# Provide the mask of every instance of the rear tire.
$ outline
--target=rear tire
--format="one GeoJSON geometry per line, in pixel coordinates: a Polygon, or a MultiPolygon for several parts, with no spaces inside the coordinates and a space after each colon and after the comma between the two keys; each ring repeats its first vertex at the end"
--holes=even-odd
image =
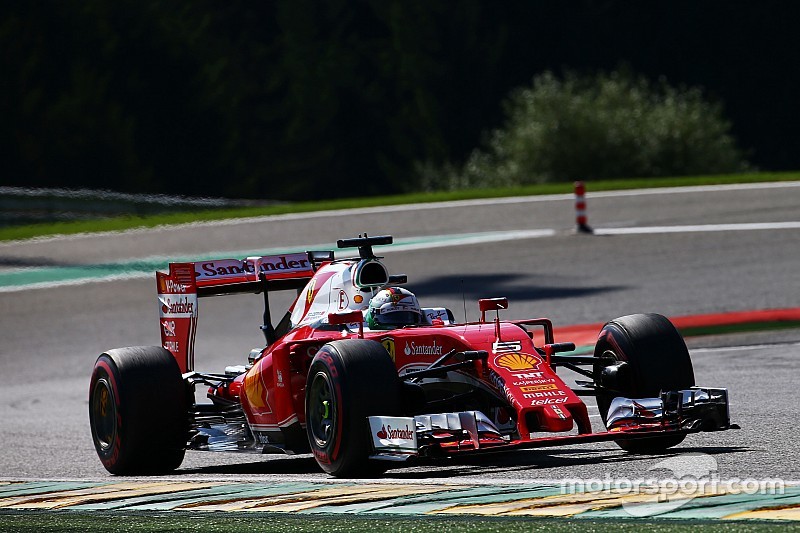
{"type": "MultiPolygon", "coordinates": [[[[613,399],[617,396],[632,398],[658,397],[662,391],[687,389],[695,385],[693,369],[689,353],[683,338],[674,326],[666,317],[656,314],[636,314],[618,318],[607,323],[601,331],[593,355],[601,361],[596,363],[593,370],[596,382],[604,367],[619,361],[627,362],[627,377],[619,386],[620,394],[597,394],[597,402],[603,423],[607,422],[608,410],[613,399]]],[[[617,440],[617,444],[626,451],[637,453],[659,452],[683,442],[685,435],[641,439],[617,440]]]]}
{"type": "Polygon", "coordinates": [[[98,456],[106,469],[115,475],[156,474],[167,473],[179,467],[183,459],[188,438],[187,390],[177,363],[170,352],[160,347],[130,347],[111,350],[98,356],[91,379],[89,394],[89,416],[92,436],[98,456]]]}
{"type": "Polygon", "coordinates": [[[400,382],[396,368],[385,348],[377,341],[358,339],[349,339],[331,342],[323,346],[315,356],[309,370],[306,389],[306,425],[309,443],[318,464],[325,472],[338,477],[358,477],[378,474],[385,470],[381,463],[368,461],[372,443],[366,417],[374,415],[396,416],[400,410],[400,382]]]}

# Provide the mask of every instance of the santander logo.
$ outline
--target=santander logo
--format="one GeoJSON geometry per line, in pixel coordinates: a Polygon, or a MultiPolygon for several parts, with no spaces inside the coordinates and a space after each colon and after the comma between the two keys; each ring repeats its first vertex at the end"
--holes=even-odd
{"type": "Polygon", "coordinates": [[[160,297],[162,315],[167,316],[175,314],[195,314],[195,299],[194,295],[179,296],[177,300],[173,300],[168,294],[163,297],[160,297]]]}
{"type": "Polygon", "coordinates": [[[394,439],[413,440],[414,434],[407,424],[404,429],[394,428],[390,425],[388,426],[384,425],[375,435],[380,439],[394,439]]]}
{"type": "Polygon", "coordinates": [[[437,344],[435,338],[431,345],[419,345],[414,342],[416,341],[407,342],[404,349],[404,353],[408,356],[415,355],[442,355],[443,351],[443,347],[437,344]]]}

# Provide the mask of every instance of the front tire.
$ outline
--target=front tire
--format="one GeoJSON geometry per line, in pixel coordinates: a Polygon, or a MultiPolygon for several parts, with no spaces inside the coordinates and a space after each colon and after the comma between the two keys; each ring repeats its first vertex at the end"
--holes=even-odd
{"type": "MultiPolygon", "coordinates": [[[[693,369],[689,353],[683,338],[674,326],[666,317],[656,314],[636,314],[618,318],[607,323],[599,335],[594,354],[597,359],[593,371],[596,383],[604,367],[620,362],[627,362],[624,376],[617,385],[618,394],[610,393],[597,393],[597,403],[603,423],[607,423],[608,410],[613,399],[618,396],[633,398],[658,397],[662,391],[680,390],[687,389],[695,385],[693,369]]],[[[683,442],[685,435],[670,436],[615,441],[622,449],[635,453],[648,453],[659,452],[683,442]]]]}
{"type": "Polygon", "coordinates": [[[384,415],[390,416],[399,414],[400,404],[399,400],[400,384],[396,368],[385,348],[377,341],[358,339],[349,339],[331,342],[323,346],[313,359],[308,373],[306,391],[306,425],[309,443],[318,464],[325,472],[338,477],[358,477],[381,472],[380,465],[370,463],[368,458],[371,446],[367,416],[384,415]]]}
{"type": "Polygon", "coordinates": [[[89,398],[89,417],[92,436],[98,455],[107,471],[115,475],[160,474],[169,472],[181,465],[188,437],[187,393],[178,365],[170,352],[160,347],[129,347],[111,350],[100,355],[96,362],[90,383],[89,398]]]}

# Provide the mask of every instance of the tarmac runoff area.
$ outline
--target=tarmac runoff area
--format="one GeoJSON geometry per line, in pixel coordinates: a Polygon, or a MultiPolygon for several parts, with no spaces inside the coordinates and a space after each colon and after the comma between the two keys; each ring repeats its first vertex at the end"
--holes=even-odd
{"type": "Polygon", "coordinates": [[[726,521],[734,520],[783,521],[800,521],[800,485],[779,485],[757,492],[743,483],[723,483],[695,486],[660,482],[658,487],[623,487],[573,491],[560,483],[491,484],[399,484],[342,482],[322,483],[289,482],[265,483],[152,481],[148,482],[70,482],[66,481],[22,482],[0,482],[0,514],[32,511],[109,512],[165,512],[288,513],[302,515],[341,515],[413,517],[425,516],[566,518],[577,519],[668,519],[726,521]]]}

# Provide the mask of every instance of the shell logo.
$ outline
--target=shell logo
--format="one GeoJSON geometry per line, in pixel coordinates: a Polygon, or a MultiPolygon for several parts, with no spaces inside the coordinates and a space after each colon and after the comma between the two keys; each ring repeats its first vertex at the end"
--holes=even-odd
{"type": "Polygon", "coordinates": [[[268,401],[268,391],[261,379],[260,365],[256,371],[251,371],[245,376],[244,385],[244,392],[250,404],[258,414],[268,414],[272,412],[271,406],[268,401]]]}
{"type": "Polygon", "coordinates": [[[512,371],[522,371],[537,368],[542,361],[539,357],[530,354],[516,353],[509,353],[498,356],[495,360],[496,365],[512,371]]]}

